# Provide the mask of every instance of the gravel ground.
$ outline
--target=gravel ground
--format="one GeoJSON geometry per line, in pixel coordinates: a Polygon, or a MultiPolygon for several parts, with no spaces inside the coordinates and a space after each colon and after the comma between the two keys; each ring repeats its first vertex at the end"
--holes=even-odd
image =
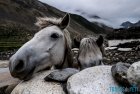
{"type": "Polygon", "coordinates": [[[114,64],[118,62],[122,62],[131,64],[135,62],[140,61],[140,50],[135,47],[130,51],[118,51],[117,49],[107,50],[106,51],[106,57],[105,55],[103,61],[106,65],[110,64],[108,65],[114,64]]]}

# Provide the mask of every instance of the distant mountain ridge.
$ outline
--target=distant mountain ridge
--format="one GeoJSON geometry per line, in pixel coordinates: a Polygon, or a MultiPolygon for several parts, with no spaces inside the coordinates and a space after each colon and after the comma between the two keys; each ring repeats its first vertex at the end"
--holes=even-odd
{"type": "Polygon", "coordinates": [[[125,28],[136,27],[140,27],[140,19],[138,22],[134,23],[132,23],[128,21],[121,24],[121,26],[123,26],[125,28]]]}

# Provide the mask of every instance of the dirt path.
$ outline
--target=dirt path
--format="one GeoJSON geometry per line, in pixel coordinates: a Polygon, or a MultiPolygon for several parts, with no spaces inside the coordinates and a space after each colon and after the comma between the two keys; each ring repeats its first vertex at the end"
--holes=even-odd
{"type": "Polygon", "coordinates": [[[0,88],[5,86],[10,85],[18,81],[18,79],[13,78],[10,74],[8,66],[8,61],[7,60],[5,61],[1,61],[0,59],[0,88]]]}
{"type": "Polygon", "coordinates": [[[9,61],[7,60],[0,60],[0,68],[7,68],[9,65],[9,61]]]}

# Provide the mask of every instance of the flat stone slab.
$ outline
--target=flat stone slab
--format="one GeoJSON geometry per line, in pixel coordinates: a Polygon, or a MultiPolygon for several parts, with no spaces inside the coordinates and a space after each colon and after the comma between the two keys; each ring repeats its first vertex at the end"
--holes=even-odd
{"type": "Polygon", "coordinates": [[[112,50],[117,49],[117,47],[106,47],[105,50],[112,50]]]}
{"type": "Polygon", "coordinates": [[[133,49],[131,48],[118,48],[118,51],[125,51],[123,52],[131,51],[133,49]]]}
{"type": "Polygon", "coordinates": [[[68,79],[67,85],[68,93],[71,94],[124,94],[121,92],[116,92],[112,89],[115,88],[119,88],[119,85],[116,83],[111,74],[111,66],[96,66],[94,67],[88,68],[72,76],[68,79]]]}

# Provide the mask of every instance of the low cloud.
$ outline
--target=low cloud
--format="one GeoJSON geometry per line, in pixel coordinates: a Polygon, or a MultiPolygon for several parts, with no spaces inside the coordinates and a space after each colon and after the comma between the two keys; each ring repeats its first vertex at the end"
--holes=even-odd
{"type": "Polygon", "coordinates": [[[90,21],[96,21],[101,22],[113,27],[118,27],[121,23],[126,21],[137,22],[139,19],[140,21],[140,0],[39,0],[41,1],[48,4],[53,6],[61,10],[72,13],[79,14],[85,17],[90,21]],[[93,16],[96,15],[102,18],[103,19],[94,19],[90,17],[93,16]]]}

